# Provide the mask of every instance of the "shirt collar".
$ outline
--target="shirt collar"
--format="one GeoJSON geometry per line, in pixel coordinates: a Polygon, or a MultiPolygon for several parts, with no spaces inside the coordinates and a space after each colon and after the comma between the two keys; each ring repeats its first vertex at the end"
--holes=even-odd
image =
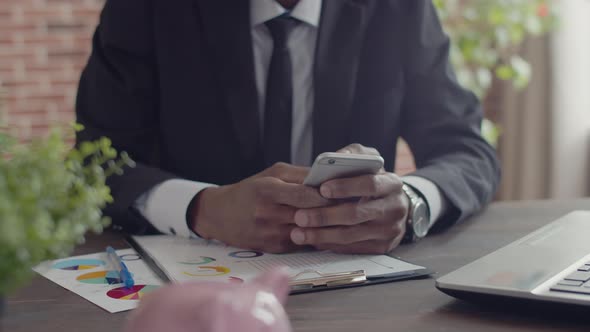
{"type": "MultiPolygon", "coordinates": [[[[265,23],[267,21],[282,15],[288,11],[280,5],[274,0],[250,0],[250,19],[252,27],[265,23]]],[[[319,23],[321,14],[322,0],[301,0],[290,13],[291,16],[314,27],[319,27],[319,23]]]]}

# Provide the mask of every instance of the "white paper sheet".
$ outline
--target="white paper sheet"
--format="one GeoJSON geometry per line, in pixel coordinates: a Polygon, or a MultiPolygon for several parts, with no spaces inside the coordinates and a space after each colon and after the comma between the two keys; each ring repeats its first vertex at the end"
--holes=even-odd
{"type": "MultiPolygon", "coordinates": [[[[198,239],[187,239],[164,235],[156,236],[133,236],[134,240],[152,257],[171,280],[179,282],[184,281],[209,280],[236,282],[249,281],[262,272],[274,267],[288,267],[290,275],[294,276],[304,271],[311,270],[327,273],[347,272],[360,270],[364,270],[368,277],[388,277],[405,274],[424,269],[423,267],[412,264],[384,255],[341,255],[328,252],[310,252],[276,255],[230,247],[215,241],[209,241],[198,239]]],[[[314,277],[306,274],[305,278],[314,277]]]]}
{"type": "Polygon", "coordinates": [[[133,309],[138,305],[139,299],[162,284],[160,280],[133,249],[117,250],[117,254],[122,258],[134,278],[135,286],[131,289],[126,289],[120,281],[116,272],[112,271],[105,253],[101,253],[72,257],[43,263],[32,269],[46,278],[71,291],[112,313],[133,309]]]}

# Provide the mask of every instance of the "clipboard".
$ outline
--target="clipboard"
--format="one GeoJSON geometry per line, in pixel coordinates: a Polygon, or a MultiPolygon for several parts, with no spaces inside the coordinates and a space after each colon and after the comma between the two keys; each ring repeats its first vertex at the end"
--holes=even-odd
{"type": "Polygon", "coordinates": [[[318,271],[306,271],[310,273],[313,272],[318,276],[314,278],[291,280],[289,284],[291,288],[290,295],[294,295],[314,292],[318,292],[341,289],[358,287],[381,284],[397,281],[415,279],[427,278],[433,275],[434,271],[426,269],[401,275],[394,275],[387,277],[369,278],[366,274],[364,270],[336,273],[322,273],[318,271]]]}
{"type": "MultiPolygon", "coordinates": [[[[434,274],[432,270],[425,268],[421,268],[415,270],[383,276],[375,277],[368,276],[365,270],[346,271],[333,273],[326,273],[321,271],[309,269],[298,273],[292,276],[289,284],[291,288],[290,295],[294,295],[315,292],[357,287],[380,284],[403,280],[412,279],[427,278],[434,274]]],[[[169,283],[174,282],[167,274],[162,266],[131,236],[127,236],[126,240],[129,244],[142,258],[145,262],[163,282],[169,283]]],[[[396,257],[394,258],[401,261],[404,261],[396,257]]]]}

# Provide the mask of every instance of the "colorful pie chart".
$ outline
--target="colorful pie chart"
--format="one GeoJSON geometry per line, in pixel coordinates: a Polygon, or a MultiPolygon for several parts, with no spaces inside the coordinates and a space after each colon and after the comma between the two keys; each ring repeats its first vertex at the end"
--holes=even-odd
{"type": "Polygon", "coordinates": [[[116,288],[108,291],[107,296],[114,299],[123,300],[139,300],[148,293],[158,288],[158,286],[152,285],[135,285],[130,288],[122,287],[116,288]]]}
{"type": "Polygon", "coordinates": [[[193,260],[189,260],[181,261],[178,263],[185,265],[198,265],[207,264],[216,261],[216,259],[209,257],[203,256],[201,256],[193,260]]]}
{"type": "Polygon", "coordinates": [[[188,272],[183,272],[183,274],[190,276],[200,277],[204,277],[219,276],[227,274],[230,272],[230,269],[226,267],[222,266],[198,266],[196,271],[188,272]]]}
{"type": "Polygon", "coordinates": [[[228,254],[231,257],[238,258],[242,259],[253,258],[259,257],[263,255],[263,253],[256,251],[249,250],[245,250],[243,251],[238,251],[232,252],[228,254]]]}
{"type": "Polygon", "coordinates": [[[92,272],[80,275],[76,278],[79,282],[89,284],[111,284],[109,285],[115,284],[122,283],[118,273],[115,271],[95,271],[97,272],[92,272]]]}
{"type": "Polygon", "coordinates": [[[52,267],[55,269],[68,270],[83,270],[92,269],[101,266],[105,265],[104,261],[97,259],[70,259],[72,260],[67,260],[55,263],[52,267]]]}

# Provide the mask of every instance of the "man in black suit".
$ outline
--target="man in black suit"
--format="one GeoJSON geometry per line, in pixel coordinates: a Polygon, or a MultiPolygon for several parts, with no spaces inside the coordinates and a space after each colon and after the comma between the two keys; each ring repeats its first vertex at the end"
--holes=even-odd
{"type": "Polygon", "coordinates": [[[117,226],[129,232],[160,232],[217,239],[231,245],[280,253],[308,246],[340,252],[369,253],[390,252],[404,238],[412,241],[425,235],[427,228],[440,228],[463,219],[478,210],[492,198],[499,180],[499,168],[494,151],[480,136],[481,111],[476,97],[458,85],[448,60],[449,42],[442,29],[430,0],[182,0],[171,2],[160,0],[107,0],[94,38],[93,51],[81,79],[77,104],[77,118],[87,129],[78,135],[78,141],[109,136],[117,149],[127,151],[138,165],[109,180],[115,202],[106,209],[117,226]],[[331,151],[382,154],[387,172],[329,181],[317,189],[302,185],[314,155],[331,151]],[[402,179],[394,174],[396,143],[400,135],[411,145],[418,171],[402,179]]]}

